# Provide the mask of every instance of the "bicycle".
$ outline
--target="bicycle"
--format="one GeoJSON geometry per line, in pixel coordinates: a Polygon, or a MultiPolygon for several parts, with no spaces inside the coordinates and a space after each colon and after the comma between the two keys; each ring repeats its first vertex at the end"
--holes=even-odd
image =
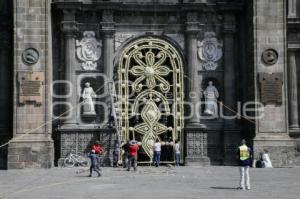
{"type": "Polygon", "coordinates": [[[67,167],[71,167],[69,168],[76,166],[81,166],[86,167],[90,165],[90,159],[87,157],[85,157],[80,154],[74,154],[70,152],[64,160],[64,166],[67,167]]]}

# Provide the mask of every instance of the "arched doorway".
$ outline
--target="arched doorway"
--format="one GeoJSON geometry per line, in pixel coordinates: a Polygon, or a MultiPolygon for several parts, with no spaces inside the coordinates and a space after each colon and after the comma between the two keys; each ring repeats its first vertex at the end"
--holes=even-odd
{"type": "Polygon", "coordinates": [[[183,64],[182,57],[177,49],[169,42],[160,38],[149,36],[144,36],[133,41],[123,48],[117,63],[117,71],[116,75],[117,89],[118,108],[120,116],[119,125],[121,130],[120,134],[122,140],[134,139],[141,143],[141,147],[138,158],[138,163],[152,163],[153,151],[152,147],[154,142],[157,138],[163,143],[162,152],[162,162],[169,163],[174,163],[174,156],[172,146],[172,142],[177,140],[183,144],[184,111],[183,104],[183,99],[184,95],[183,88],[183,64]]]}

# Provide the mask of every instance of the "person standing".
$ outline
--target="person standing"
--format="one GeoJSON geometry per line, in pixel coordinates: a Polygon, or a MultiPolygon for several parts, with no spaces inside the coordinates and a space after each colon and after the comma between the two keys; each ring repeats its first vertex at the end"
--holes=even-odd
{"type": "Polygon", "coordinates": [[[252,154],[251,149],[246,145],[246,141],[244,138],[241,142],[241,144],[238,148],[237,152],[237,156],[239,161],[240,181],[240,185],[239,189],[246,190],[244,189],[250,190],[250,181],[249,170],[251,163],[251,158],[252,154]]]}
{"type": "Polygon", "coordinates": [[[127,168],[128,167],[127,163],[128,165],[128,157],[130,142],[128,139],[125,144],[124,142],[122,146],[123,154],[123,158],[122,156],[123,162],[123,168],[127,168]]]}
{"type": "Polygon", "coordinates": [[[104,150],[101,146],[100,143],[100,141],[97,141],[93,144],[92,149],[93,150],[94,150],[96,155],[97,161],[97,165],[96,165],[98,168],[99,170],[101,165],[102,164],[100,156],[101,155],[103,154],[104,150]]]}
{"type": "Polygon", "coordinates": [[[135,140],[132,140],[130,143],[128,150],[129,149],[128,161],[127,166],[127,171],[130,171],[131,165],[133,165],[134,169],[135,172],[137,169],[137,153],[139,149],[139,147],[135,140]]]}
{"type": "Polygon", "coordinates": [[[95,150],[91,150],[91,151],[88,155],[88,156],[91,160],[90,173],[88,177],[92,177],[92,171],[94,170],[98,175],[99,178],[101,176],[100,169],[99,171],[97,164],[98,166],[98,159],[96,153],[95,155],[95,150]]]}
{"type": "Polygon", "coordinates": [[[161,148],[161,144],[159,140],[160,139],[156,139],[156,141],[154,145],[154,150],[155,164],[157,168],[160,164],[161,148]]]}
{"type": "Polygon", "coordinates": [[[179,166],[180,160],[180,146],[177,140],[176,139],[174,148],[175,154],[175,165],[178,166],[179,166]]]}

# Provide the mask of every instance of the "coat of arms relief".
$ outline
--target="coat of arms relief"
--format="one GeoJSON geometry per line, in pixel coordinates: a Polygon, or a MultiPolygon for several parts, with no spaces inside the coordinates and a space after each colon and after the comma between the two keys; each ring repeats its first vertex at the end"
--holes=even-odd
{"type": "Polygon", "coordinates": [[[83,70],[96,70],[97,66],[97,62],[101,56],[102,49],[102,43],[96,40],[95,36],[95,32],[91,31],[85,31],[83,34],[83,38],[79,41],[80,40],[76,40],[76,54],[78,59],[82,62],[81,66],[83,70]]]}
{"type": "Polygon", "coordinates": [[[202,41],[198,41],[198,56],[202,63],[205,70],[216,70],[216,69],[218,66],[218,62],[221,58],[223,54],[222,51],[223,43],[218,41],[215,33],[213,32],[207,32],[204,34],[204,38],[202,41]]]}

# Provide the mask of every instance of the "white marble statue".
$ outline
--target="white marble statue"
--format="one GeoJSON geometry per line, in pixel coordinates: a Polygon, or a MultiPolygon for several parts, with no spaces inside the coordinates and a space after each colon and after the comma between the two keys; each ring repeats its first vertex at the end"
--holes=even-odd
{"type": "Polygon", "coordinates": [[[94,97],[95,99],[96,95],[92,87],[90,87],[90,83],[88,82],[86,82],[85,85],[85,87],[83,91],[82,97],[84,101],[83,104],[83,115],[96,115],[93,99],[94,97]]]}
{"type": "Polygon", "coordinates": [[[218,114],[218,110],[217,99],[219,98],[219,94],[218,91],[215,86],[214,86],[212,81],[210,81],[209,80],[208,85],[204,92],[205,102],[205,108],[204,113],[211,115],[217,116],[218,114]]]}

